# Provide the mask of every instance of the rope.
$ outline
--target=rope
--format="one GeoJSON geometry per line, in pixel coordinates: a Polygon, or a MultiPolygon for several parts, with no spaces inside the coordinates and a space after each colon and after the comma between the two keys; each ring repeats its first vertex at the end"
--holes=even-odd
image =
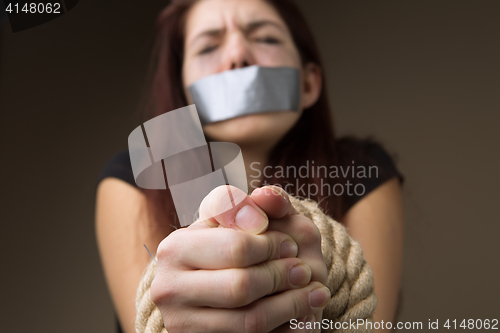
{"type": "MultiPolygon", "coordinates": [[[[291,203],[296,209],[315,223],[321,234],[321,247],[324,260],[329,273],[326,284],[331,291],[332,296],[323,312],[323,319],[330,319],[333,323],[323,333],[373,332],[373,325],[366,325],[358,329],[350,329],[349,321],[354,322],[360,319],[373,323],[372,315],[377,303],[377,299],[374,290],[374,283],[372,270],[365,260],[360,244],[349,236],[344,226],[325,215],[314,201],[308,200],[301,200],[290,196],[291,203]],[[343,321],[349,323],[344,325],[347,329],[342,328],[343,321]]],[[[138,289],[136,299],[136,307],[137,313],[135,325],[137,333],[168,333],[164,326],[160,311],[151,300],[149,289],[156,273],[156,263],[153,259],[146,268],[138,289]]]]}

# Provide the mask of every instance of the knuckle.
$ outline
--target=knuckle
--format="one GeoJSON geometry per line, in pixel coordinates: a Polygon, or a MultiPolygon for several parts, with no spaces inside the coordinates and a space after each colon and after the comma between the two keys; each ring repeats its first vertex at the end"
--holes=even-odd
{"type": "Polygon", "coordinates": [[[268,332],[266,331],[268,324],[268,320],[266,312],[260,308],[254,308],[245,314],[244,323],[244,333],[259,333],[268,332]]]}
{"type": "Polygon", "coordinates": [[[244,267],[246,263],[247,254],[250,248],[250,242],[247,236],[245,238],[243,233],[235,233],[235,235],[230,242],[229,247],[229,251],[230,259],[234,267],[244,267]]]}
{"type": "Polygon", "coordinates": [[[266,243],[265,243],[267,247],[267,257],[265,258],[271,259],[278,258],[279,252],[279,248],[278,244],[281,244],[280,240],[282,237],[277,232],[269,231],[266,235],[266,243]]]}
{"type": "Polygon", "coordinates": [[[168,305],[169,301],[171,301],[175,297],[176,293],[175,289],[172,283],[168,283],[170,279],[164,279],[160,277],[155,277],[152,282],[150,288],[150,295],[151,299],[156,305],[164,307],[168,305]]]}
{"type": "Polygon", "coordinates": [[[182,240],[183,236],[176,230],[171,233],[165,238],[161,241],[157,249],[157,253],[156,254],[159,261],[163,261],[167,259],[176,257],[183,244],[182,240]]]}
{"type": "Polygon", "coordinates": [[[315,224],[309,219],[305,216],[301,215],[298,222],[297,233],[299,236],[301,244],[308,245],[316,244],[321,241],[321,234],[319,230],[315,224]]]}
{"type": "Polygon", "coordinates": [[[169,247],[169,241],[167,241],[168,237],[161,241],[157,248],[156,257],[157,255],[158,260],[162,260],[164,258],[168,257],[169,247]]]}
{"type": "Polygon", "coordinates": [[[231,277],[231,281],[228,288],[229,293],[228,300],[230,304],[234,307],[244,306],[244,305],[248,304],[251,293],[250,292],[251,277],[248,273],[242,270],[235,270],[231,277]]]}
{"type": "Polygon", "coordinates": [[[294,294],[292,303],[293,311],[293,318],[297,318],[304,315],[304,311],[306,307],[307,307],[309,303],[308,298],[308,292],[298,292],[294,294]]]}
{"type": "Polygon", "coordinates": [[[150,296],[153,303],[158,304],[162,300],[162,296],[160,291],[158,287],[158,280],[156,277],[152,282],[150,288],[150,296]]]}
{"type": "Polygon", "coordinates": [[[269,294],[273,294],[275,293],[279,290],[286,284],[287,278],[287,274],[286,270],[279,268],[281,267],[276,264],[276,261],[271,261],[266,265],[264,266],[272,284],[271,289],[271,293],[269,294]]]}

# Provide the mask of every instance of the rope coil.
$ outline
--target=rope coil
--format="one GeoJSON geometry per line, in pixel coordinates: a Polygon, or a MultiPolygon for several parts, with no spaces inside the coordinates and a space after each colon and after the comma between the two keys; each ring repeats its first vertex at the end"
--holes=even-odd
{"type": "MultiPolygon", "coordinates": [[[[369,265],[365,260],[360,244],[349,236],[345,227],[322,212],[315,201],[303,200],[290,196],[290,200],[295,209],[313,221],[321,233],[321,249],[328,272],[326,286],[330,289],[332,296],[323,312],[323,319],[328,319],[333,322],[328,329],[322,329],[323,333],[373,332],[373,325],[366,325],[367,321],[373,323],[373,313],[378,302],[374,290],[374,284],[373,273],[369,265]],[[359,318],[365,321],[365,326],[354,330],[349,328],[343,330],[341,323],[352,321],[356,322],[359,318]]],[[[144,273],[139,286],[136,297],[136,318],[135,325],[137,333],[168,333],[164,326],[160,311],[152,301],[149,292],[151,284],[156,274],[156,260],[151,260],[144,273]]]]}

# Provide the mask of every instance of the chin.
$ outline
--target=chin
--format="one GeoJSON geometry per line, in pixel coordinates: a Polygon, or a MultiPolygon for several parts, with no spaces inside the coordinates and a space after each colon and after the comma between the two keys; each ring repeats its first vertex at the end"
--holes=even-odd
{"type": "Polygon", "coordinates": [[[243,146],[274,142],[278,141],[290,130],[300,117],[300,113],[290,112],[272,112],[266,113],[242,116],[210,124],[203,127],[205,134],[211,139],[217,141],[231,142],[243,146]]]}

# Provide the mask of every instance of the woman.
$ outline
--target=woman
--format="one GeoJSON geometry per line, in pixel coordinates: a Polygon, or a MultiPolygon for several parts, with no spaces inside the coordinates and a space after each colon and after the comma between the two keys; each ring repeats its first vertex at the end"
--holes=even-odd
{"type": "MultiPolygon", "coordinates": [[[[208,141],[223,141],[237,143],[242,150],[250,186],[256,187],[255,178],[262,184],[298,184],[287,188],[290,194],[304,195],[298,191],[301,185],[308,184],[345,186],[355,181],[363,185],[363,193],[315,193],[310,197],[320,203],[325,212],[346,226],[351,236],[362,245],[366,259],[373,269],[378,304],[374,317],[375,321],[393,321],[396,313],[401,276],[402,248],[402,228],[401,177],[384,151],[373,143],[348,139],[337,140],[333,134],[323,72],[319,55],[308,27],[296,7],[289,0],[175,0],[159,14],[158,35],[155,52],[155,68],[147,119],[193,103],[188,87],[199,79],[212,74],[253,65],[268,67],[293,67],[300,71],[301,92],[299,112],[274,112],[244,116],[206,125],[202,128],[208,141]],[[376,166],[377,176],[371,178],[359,177],[349,172],[325,179],[317,175],[297,179],[263,171],[265,167],[290,166],[298,167],[313,163],[317,166],[376,166]]],[[[134,298],[141,275],[150,259],[142,244],[153,250],[158,248],[159,272],[152,289],[153,298],[162,312],[166,327],[173,332],[206,331],[229,331],[242,332],[256,328],[247,325],[257,325],[264,331],[288,331],[287,322],[300,307],[300,317],[319,321],[326,292],[321,287],[326,277],[317,232],[312,222],[294,214],[288,202],[266,194],[277,191],[286,196],[278,187],[255,190],[245,203],[242,217],[255,228],[242,233],[228,228],[212,228],[235,220],[237,211],[219,219],[210,219],[176,231],[175,211],[169,191],[138,190],[132,177],[129,157],[126,151],[112,159],[104,170],[98,189],[96,211],[96,232],[105,274],[121,327],[127,333],[134,332],[134,298]],[[241,252],[241,260],[230,261],[205,255],[200,263],[200,254],[220,253],[220,245],[213,239],[215,230],[221,230],[230,247],[244,242],[255,245],[253,253],[241,252]],[[282,259],[272,257],[256,259],[259,246],[267,246],[287,239],[292,245],[282,259]],[[237,299],[227,298],[224,281],[230,281],[235,267],[240,267],[248,282],[236,287],[237,299]],[[289,276],[288,280],[275,291],[284,291],[273,295],[260,295],[277,276],[289,276]],[[316,307],[305,296],[314,289],[323,290],[323,295],[316,294],[316,307]],[[302,280],[297,284],[291,283],[291,267],[298,264],[299,269],[295,279],[302,280]],[[255,263],[276,267],[262,271],[251,270],[255,263]],[[260,319],[255,313],[269,317],[263,324],[260,319]],[[201,272],[198,279],[191,278],[194,271],[201,272]],[[258,229],[263,226],[268,229],[263,233],[258,229]],[[196,251],[190,251],[190,247],[199,246],[196,251]]]]}

